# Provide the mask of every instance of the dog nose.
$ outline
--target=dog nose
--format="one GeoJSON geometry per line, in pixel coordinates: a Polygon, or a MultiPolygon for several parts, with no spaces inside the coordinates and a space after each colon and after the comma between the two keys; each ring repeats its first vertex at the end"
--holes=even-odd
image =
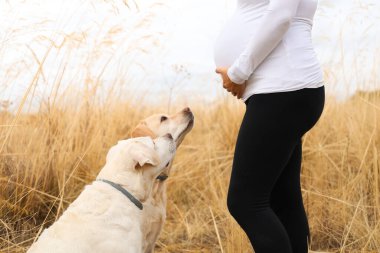
{"type": "Polygon", "coordinates": [[[192,112],[190,111],[192,110],[188,107],[185,107],[183,110],[183,112],[188,113],[192,112]]]}
{"type": "Polygon", "coordinates": [[[169,139],[172,140],[173,140],[173,136],[169,133],[168,133],[163,136],[169,139]]]}

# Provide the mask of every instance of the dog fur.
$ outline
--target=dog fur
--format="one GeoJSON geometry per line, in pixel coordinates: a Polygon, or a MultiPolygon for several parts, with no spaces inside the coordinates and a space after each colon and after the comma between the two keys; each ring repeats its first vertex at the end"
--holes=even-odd
{"type": "Polygon", "coordinates": [[[144,237],[144,213],[146,209],[146,202],[151,199],[153,183],[159,174],[164,171],[174,157],[176,145],[171,134],[153,139],[149,137],[138,137],[120,141],[108,151],[106,163],[99,173],[97,178],[105,179],[121,185],[143,204],[143,210],[139,209],[130,199],[107,183],[95,181],[86,186],[78,197],[67,209],[58,220],[45,230],[27,252],[32,253],[143,253],[144,237]]]}
{"type": "MultiPolygon", "coordinates": [[[[194,116],[189,107],[187,107],[182,110],[171,115],[163,114],[155,114],[141,121],[131,132],[131,137],[149,136],[155,138],[164,134],[169,133],[172,135],[176,143],[177,149],[187,134],[190,132],[194,124],[194,116]]],[[[147,200],[146,207],[143,212],[144,228],[143,227],[144,238],[143,253],[153,253],[155,245],[166,219],[166,206],[167,202],[166,187],[166,181],[156,179],[153,186],[151,197],[147,200]]],[[[167,176],[169,175],[173,160],[172,160],[169,165],[161,174],[167,176]]]]}

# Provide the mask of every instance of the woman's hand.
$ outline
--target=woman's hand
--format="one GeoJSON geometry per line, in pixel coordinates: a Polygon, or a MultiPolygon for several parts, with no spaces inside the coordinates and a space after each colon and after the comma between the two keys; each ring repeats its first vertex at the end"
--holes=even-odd
{"type": "Polygon", "coordinates": [[[237,96],[238,99],[240,99],[246,87],[246,82],[245,82],[242,84],[237,84],[232,82],[228,76],[227,73],[228,68],[223,67],[220,67],[216,68],[216,73],[220,74],[222,76],[223,82],[223,88],[225,88],[228,92],[232,93],[233,96],[237,96]]]}

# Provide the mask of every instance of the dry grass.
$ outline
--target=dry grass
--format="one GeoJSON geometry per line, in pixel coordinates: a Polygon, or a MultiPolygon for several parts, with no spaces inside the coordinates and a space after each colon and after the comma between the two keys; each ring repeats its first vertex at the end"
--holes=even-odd
{"type": "MultiPolygon", "coordinates": [[[[62,31],[56,31],[55,36],[42,36],[37,29],[33,30],[33,41],[44,48],[42,56],[26,45],[15,45],[26,52],[21,61],[29,59],[32,63],[23,65],[18,61],[6,70],[6,78],[0,82],[3,86],[22,83],[17,78],[21,75],[23,83],[27,80],[24,99],[15,107],[21,109],[14,114],[0,111],[0,252],[24,252],[42,229],[52,223],[78,195],[85,184],[93,180],[104,163],[107,150],[118,140],[127,136],[130,129],[142,118],[153,113],[181,107],[178,102],[161,103],[161,108],[142,103],[137,107],[134,103],[139,98],[129,94],[130,101],[125,97],[126,91],[118,86],[140,82],[136,79],[128,79],[128,68],[135,60],[126,53],[140,51],[152,55],[159,44],[160,35],[139,33],[154,24],[154,11],[147,13],[134,25],[134,29],[124,30],[125,24],[105,29],[104,35],[97,38],[95,45],[78,64],[72,56],[82,48],[89,49],[86,30],[63,35],[61,45],[56,38],[62,31]],[[28,111],[36,94],[37,82],[45,84],[49,99],[35,114],[22,114],[28,111]],[[119,52],[124,62],[112,84],[103,80],[104,71],[114,63],[120,64],[119,58],[108,61],[115,52],[119,52]],[[67,57],[60,62],[47,61],[60,52],[67,57]],[[57,65],[56,72],[45,73],[47,63],[57,65]],[[85,73],[80,77],[66,72],[69,67],[85,73]],[[113,92],[101,98],[97,97],[105,86],[113,92]],[[70,94],[79,88],[84,88],[84,96],[70,94]],[[91,67],[99,63],[102,69],[91,72],[91,67]],[[28,73],[32,75],[30,79],[23,77],[28,73]],[[125,35],[122,39],[116,39],[120,34],[125,35]]],[[[314,251],[371,253],[380,252],[380,147],[380,94],[360,94],[341,105],[331,98],[327,99],[324,113],[315,127],[305,135],[303,146],[302,177],[303,193],[311,230],[311,247],[314,251]]],[[[157,246],[157,252],[212,252],[241,253],[252,252],[247,238],[227,211],[226,197],[236,136],[244,111],[244,106],[231,98],[225,99],[221,97],[210,107],[201,101],[190,104],[196,116],[195,126],[177,153],[173,173],[168,180],[168,217],[157,246]]],[[[0,44],[0,51],[8,52],[15,37],[31,31],[29,27],[20,29],[16,26],[9,35],[10,43],[0,44]]],[[[11,104],[7,101],[0,101],[0,108],[8,109],[11,104]]],[[[334,74],[325,69],[327,77],[334,74]]],[[[100,25],[94,32],[103,31],[100,25]]]]}
{"type": "MultiPolygon", "coordinates": [[[[85,103],[76,107],[60,107],[50,108],[33,115],[11,115],[3,112],[0,117],[0,178],[1,182],[0,193],[0,246],[2,252],[23,252],[41,229],[52,223],[75,198],[80,192],[85,184],[93,180],[103,164],[108,148],[118,140],[127,136],[130,129],[140,119],[149,114],[166,110],[162,107],[135,107],[131,104],[114,101],[107,104],[100,105],[85,103]]],[[[311,228],[312,249],[333,252],[380,252],[380,202],[379,191],[380,149],[380,98],[379,94],[370,96],[361,93],[344,104],[337,103],[331,98],[327,98],[325,110],[316,126],[304,136],[303,150],[302,177],[304,200],[311,228]]],[[[244,112],[244,106],[232,99],[221,99],[211,107],[192,106],[196,120],[194,128],[178,151],[173,172],[168,180],[168,217],[157,246],[157,252],[251,252],[248,240],[228,212],[226,205],[226,196],[236,135],[244,112]]]]}

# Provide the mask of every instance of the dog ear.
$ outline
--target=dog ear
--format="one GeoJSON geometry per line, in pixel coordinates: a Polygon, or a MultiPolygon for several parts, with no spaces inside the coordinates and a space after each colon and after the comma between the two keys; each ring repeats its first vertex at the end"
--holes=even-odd
{"type": "Polygon", "coordinates": [[[131,134],[131,138],[141,137],[145,137],[148,136],[152,138],[156,138],[157,137],[155,133],[150,129],[148,127],[146,124],[146,122],[141,122],[132,130],[131,134]]]}
{"type": "Polygon", "coordinates": [[[156,138],[157,137],[154,132],[150,129],[148,127],[145,122],[140,122],[132,131],[130,135],[131,138],[140,137],[148,136],[152,138],[156,138]]]}
{"type": "Polygon", "coordinates": [[[137,169],[140,168],[146,164],[149,164],[155,166],[159,164],[159,157],[157,153],[154,148],[154,143],[152,142],[154,141],[149,138],[146,139],[150,139],[150,143],[143,142],[138,142],[137,146],[131,150],[131,156],[134,162],[134,166],[136,170],[137,169]]]}

